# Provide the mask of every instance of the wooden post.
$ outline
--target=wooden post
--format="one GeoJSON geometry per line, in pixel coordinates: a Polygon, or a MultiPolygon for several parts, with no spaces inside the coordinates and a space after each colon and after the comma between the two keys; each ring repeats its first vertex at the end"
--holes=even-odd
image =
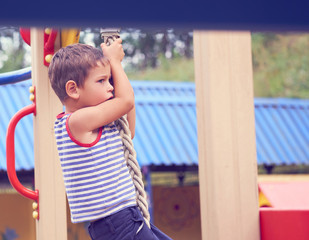
{"type": "Polygon", "coordinates": [[[250,32],[194,31],[194,52],[196,88],[199,160],[199,177],[201,210],[202,238],[209,240],[260,240],[259,227],[259,218],[256,151],[255,136],[254,113],[253,81],[251,51],[251,39],[250,32]]]}
{"type": "MultiPolygon", "coordinates": [[[[48,69],[43,63],[44,32],[40,29],[31,29],[31,43],[32,65],[32,76],[33,84],[36,88],[36,117],[34,117],[34,147],[35,169],[35,185],[39,192],[39,218],[36,225],[36,240],[49,240],[53,239],[62,240],[67,240],[67,235],[66,200],[63,180],[59,161],[56,146],[53,129],[53,124],[57,114],[62,111],[62,105],[52,90],[48,78],[48,69]]],[[[60,38],[57,39],[58,46],[60,46],[60,38]]]]}

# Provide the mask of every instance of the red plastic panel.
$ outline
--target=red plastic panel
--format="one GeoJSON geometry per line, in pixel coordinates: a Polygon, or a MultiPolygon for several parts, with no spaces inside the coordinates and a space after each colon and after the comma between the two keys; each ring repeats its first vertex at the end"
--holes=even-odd
{"type": "Polygon", "coordinates": [[[302,210],[300,209],[286,210],[270,208],[260,208],[260,222],[261,236],[261,240],[309,240],[309,209],[302,210]]]}

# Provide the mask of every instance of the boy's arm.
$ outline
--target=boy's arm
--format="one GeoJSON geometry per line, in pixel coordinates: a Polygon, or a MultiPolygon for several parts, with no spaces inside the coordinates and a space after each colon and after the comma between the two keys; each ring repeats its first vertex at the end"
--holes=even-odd
{"type": "Polygon", "coordinates": [[[136,117],[135,106],[128,112],[127,117],[127,119],[129,124],[129,128],[131,132],[131,139],[133,139],[135,135],[135,121],[136,117]]]}
{"type": "Polygon", "coordinates": [[[104,44],[101,45],[104,55],[109,59],[111,68],[111,73],[113,77],[114,85],[114,91],[115,97],[109,100],[94,106],[82,108],[74,112],[71,116],[69,122],[69,126],[72,133],[74,137],[81,141],[84,139],[87,139],[87,136],[97,129],[118,119],[122,116],[128,113],[134,106],[134,94],[133,89],[122,67],[121,62],[124,56],[124,54],[121,43],[121,39],[117,39],[112,45],[108,47],[104,44]]]}

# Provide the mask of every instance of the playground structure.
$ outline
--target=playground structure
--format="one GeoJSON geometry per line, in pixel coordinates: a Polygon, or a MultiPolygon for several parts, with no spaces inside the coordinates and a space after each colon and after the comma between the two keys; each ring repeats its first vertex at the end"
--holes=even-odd
{"type": "MultiPolygon", "coordinates": [[[[201,55],[196,54],[196,69],[197,111],[199,135],[199,165],[202,226],[202,234],[205,239],[224,239],[224,236],[231,236],[231,239],[247,239],[247,235],[252,239],[259,239],[257,187],[257,172],[255,155],[253,101],[252,79],[250,33],[239,33],[195,32],[195,50],[201,55]],[[228,189],[238,189],[239,196],[235,196],[231,205],[236,207],[226,209],[226,200],[231,196],[225,185],[229,182],[233,184],[228,189]],[[248,139],[252,139],[251,148],[246,148],[244,153],[242,152],[241,139],[248,144],[248,139]],[[224,66],[230,66],[233,61],[235,71],[215,71],[224,66]],[[244,108],[244,111],[238,111],[250,117],[233,115],[233,108],[244,108]],[[226,119],[226,115],[233,125],[227,125],[219,120],[226,119]],[[252,94],[240,94],[241,89],[247,86],[246,90],[252,94]],[[212,105],[220,103],[220,111],[216,111],[212,105]],[[231,55],[225,56],[231,49],[236,49],[231,55]],[[205,146],[204,141],[211,143],[211,148],[205,146]],[[209,59],[202,65],[197,64],[204,59],[209,59]],[[215,76],[220,73],[230,74],[226,76],[215,76]],[[239,78],[239,71],[243,73],[246,68],[245,74],[240,75],[244,78],[239,78]],[[206,159],[216,159],[216,163],[212,163],[206,159]],[[202,202],[211,202],[213,206],[208,206],[202,202]],[[227,151],[222,151],[222,144],[226,146],[227,151]],[[235,156],[233,161],[229,161],[229,156],[235,156]],[[253,156],[250,164],[247,156],[253,156]],[[244,223],[250,223],[250,228],[246,227],[244,223]],[[249,178],[246,181],[239,181],[245,177],[249,178]],[[235,101],[231,101],[236,96],[240,97],[235,101]],[[235,58],[239,53],[243,53],[239,58],[235,58]],[[206,119],[203,112],[208,111],[206,119]],[[202,165],[209,162],[210,166],[202,165]],[[217,79],[223,79],[218,84],[217,79]],[[232,84],[226,84],[224,89],[224,82],[232,84]],[[241,145],[235,145],[234,141],[241,145]],[[223,125],[228,127],[222,129],[223,125]],[[249,137],[244,135],[250,133],[249,137]],[[225,164],[228,167],[222,168],[225,164]],[[203,54],[208,54],[206,58],[203,54]],[[235,232],[235,228],[240,230],[235,232]],[[225,50],[222,46],[226,46],[225,50]],[[203,151],[207,148],[207,152],[203,151]]],[[[36,222],[37,239],[66,239],[66,214],[65,197],[61,174],[58,161],[54,161],[57,157],[52,131],[45,133],[44,129],[50,129],[54,120],[54,116],[61,111],[61,104],[51,90],[48,82],[43,49],[44,37],[43,29],[31,29],[32,77],[35,88],[35,95],[36,114],[34,120],[35,177],[35,185],[39,192],[39,218],[36,222]]],[[[59,48],[59,38],[55,43],[55,49],[59,48]]]]}
{"type": "MultiPolygon", "coordinates": [[[[224,239],[226,235],[231,239],[259,239],[259,219],[257,189],[257,172],[254,127],[253,98],[250,32],[195,32],[194,37],[197,107],[199,154],[199,166],[202,236],[206,239],[224,239]],[[228,198],[231,205],[225,204],[228,198]],[[243,148],[244,144],[249,147],[243,148]],[[223,65],[227,69],[222,69],[223,65]],[[230,194],[232,190],[235,194],[230,194]]],[[[47,69],[45,65],[44,42],[44,31],[39,29],[31,29],[32,73],[33,84],[35,88],[36,115],[34,119],[35,177],[35,186],[39,191],[39,218],[36,222],[37,239],[66,239],[66,214],[65,197],[59,162],[53,160],[58,158],[57,155],[52,131],[45,131],[51,128],[54,118],[61,110],[61,104],[51,90],[47,78],[47,69]]],[[[59,37],[55,42],[54,48],[58,50],[60,46],[59,37]]]]}
{"type": "Polygon", "coordinates": [[[251,50],[251,39],[250,32],[195,32],[194,39],[195,68],[197,109],[199,159],[199,173],[202,233],[203,238],[208,239],[235,239],[260,239],[259,228],[259,218],[257,192],[257,168],[254,126],[253,95],[253,80],[251,50]]]}
{"type": "MultiPolygon", "coordinates": [[[[51,88],[48,83],[47,72],[47,67],[43,64],[45,63],[44,48],[44,30],[34,29],[31,32],[32,75],[33,85],[35,88],[35,110],[36,114],[34,120],[34,153],[35,159],[41,159],[41,161],[35,161],[35,185],[36,189],[40,189],[38,199],[38,206],[34,205],[34,215],[37,219],[36,224],[36,239],[67,239],[66,218],[66,203],[63,183],[61,179],[62,178],[60,166],[58,161],[53,161],[58,158],[52,129],[54,116],[62,110],[62,106],[58,99],[52,92],[51,88]],[[50,132],[45,130],[50,128],[50,132]]],[[[58,37],[53,45],[56,49],[60,47],[60,38],[58,37]]]]}
{"type": "MultiPolygon", "coordinates": [[[[259,239],[259,218],[257,194],[257,174],[254,129],[253,97],[250,37],[250,33],[214,32],[195,32],[194,44],[196,56],[196,83],[199,150],[200,189],[201,203],[202,229],[203,239],[226,239],[226,235],[231,239],[259,239]]],[[[48,239],[44,232],[44,226],[49,220],[43,218],[42,212],[51,199],[41,200],[41,189],[46,188],[44,184],[50,182],[44,179],[43,173],[38,173],[36,165],[35,173],[41,175],[40,200],[40,218],[37,222],[37,234],[41,234],[39,239],[48,239]]],[[[45,169],[42,165],[54,163],[53,169],[57,172],[57,162],[53,161],[48,162],[44,158],[44,164],[40,161],[41,169],[45,169]]],[[[59,234],[54,239],[66,239],[65,233],[59,234]]],[[[52,205],[57,207],[61,200],[52,200],[52,205]]],[[[33,35],[39,37],[40,31],[34,30],[33,35]]],[[[54,226],[50,233],[54,232],[60,226],[54,226]]],[[[44,83],[40,83],[35,87],[41,86],[43,91],[44,83]]],[[[59,192],[57,197],[61,197],[63,193],[59,192]]],[[[43,216],[48,213],[46,208],[43,216]]],[[[54,208],[55,214],[60,214],[54,208]]],[[[41,63],[36,63],[39,68],[41,63]]],[[[54,114],[50,121],[54,120],[54,114]]],[[[58,176],[58,181],[62,179],[58,176]]],[[[47,104],[53,105],[53,102],[47,104]]]]}
{"type": "MultiPolygon", "coordinates": [[[[199,58],[208,59],[205,65],[210,69],[197,69],[196,72],[201,71],[201,75],[212,81],[204,81],[200,83],[205,87],[199,89],[196,81],[197,97],[197,114],[203,117],[204,121],[199,120],[199,155],[201,207],[203,239],[223,239],[227,236],[231,236],[231,239],[253,239],[255,235],[258,240],[260,231],[258,226],[259,218],[258,206],[256,196],[249,197],[248,193],[256,191],[257,182],[247,175],[256,173],[255,144],[251,147],[248,142],[248,134],[245,130],[244,122],[251,127],[249,138],[254,137],[254,126],[251,121],[253,116],[247,116],[253,109],[253,94],[252,98],[252,105],[243,104],[242,101],[248,98],[248,92],[252,91],[249,80],[252,75],[249,69],[243,76],[243,82],[239,82],[239,72],[244,71],[243,67],[250,69],[250,61],[243,65],[240,59],[249,61],[250,55],[245,53],[239,58],[239,62],[234,62],[235,56],[241,53],[244,46],[250,49],[250,37],[244,33],[220,33],[216,32],[200,33],[195,32],[195,47],[196,42],[206,48],[207,57],[195,56],[199,58]],[[211,115],[202,115],[199,110],[203,104],[211,115]],[[201,134],[204,142],[211,144],[212,148],[201,146],[201,134]],[[210,231],[204,232],[206,227],[211,228],[216,228],[216,232],[210,231]],[[242,229],[242,225],[249,224],[243,220],[250,220],[251,225],[242,229]],[[234,42],[241,43],[233,52],[229,48],[235,48],[234,42]],[[212,89],[210,96],[205,95],[205,89],[212,89]],[[248,162],[248,156],[253,156],[255,163],[248,162]],[[213,73],[213,70],[221,70],[218,76],[213,73]],[[205,158],[201,163],[201,148],[205,158]],[[228,67],[231,60],[233,64],[233,69],[228,67]],[[214,92],[215,85],[219,88],[218,92],[214,92]],[[221,159],[217,162],[211,162],[212,159],[221,159]],[[249,178],[250,182],[240,182],[249,178]],[[244,90],[244,96],[238,95],[244,90]],[[200,134],[200,129],[204,129],[204,133],[200,134]],[[203,184],[201,177],[207,180],[203,184]],[[221,228],[221,224],[225,225],[225,228],[221,228]],[[255,229],[258,234],[253,235],[255,229]],[[228,193],[222,194],[220,190],[228,193]],[[224,65],[225,71],[221,72],[224,65]],[[246,85],[248,89],[243,89],[246,85]],[[225,108],[225,112],[220,108],[225,108]],[[251,203],[256,202],[256,206],[251,203]],[[206,126],[203,121],[207,122],[206,126]]],[[[275,235],[271,235],[271,229],[275,232],[281,227],[271,228],[272,219],[278,221],[284,217],[291,216],[290,220],[285,222],[287,229],[292,226],[293,221],[298,221],[307,216],[307,211],[292,211],[284,212],[261,210],[262,226],[262,239],[275,239],[275,235]]],[[[42,220],[41,187],[40,192],[40,218],[37,222],[37,232],[42,220]]],[[[298,239],[306,239],[307,233],[302,232],[302,225],[298,230],[298,239]]],[[[67,239],[64,232],[61,238],[59,239],[67,239]]],[[[52,199],[46,199],[45,207],[48,203],[52,199]]],[[[45,209],[44,215],[48,213],[45,209]]],[[[285,235],[290,237],[296,235],[285,235]]],[[[45,218],[45,222],[50,221],[45,218]]]]}

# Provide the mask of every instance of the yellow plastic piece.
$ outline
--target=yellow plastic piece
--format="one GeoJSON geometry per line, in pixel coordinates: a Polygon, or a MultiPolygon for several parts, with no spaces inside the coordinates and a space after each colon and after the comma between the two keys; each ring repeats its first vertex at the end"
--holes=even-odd
{"type": "Polygon", "coordinates": [[[80,33],[80,29],[62,29],[61,32],[61,47],[65,47],[72,44],[80,42],[79,41],[80,33]]]}
{"type": "Polygon", "coordinates": [[[33,214],[32,215],[34,219],[38,219],[38,212],[37,211],[33,211],[33,214]]]}
{"type": "Polygon", "coordinates": [[[262,191],[259,191],[259,207],[272,207],[271,203],[270,202],[262,191]]]}
{"type": "Polygon", "coordinates": [[[37,210],[38,206],[37,202],[33,202],[32,206],[33,210],[37,210]]]}
{"type": "Polygon", "coordinates": [[[32,85],[30,88],[29,86],[29,91],[30,93],[34,93],[34,87],[32,85]]]}
{"type": "Polygon", "coordinates": [[[46,34],[50,34],[51,32],[51,28],[45,28],[45,32],[46,34]]]}
{"type": "Polygon", "coordinates": [[[52,59],[53,55],[51,54],[49,54],[45,56],[45,61],[48,63],[50,63],[52,59]]]}
{"type": "Polygon", "coordinates": [[[29,98],[31,100],[29,101],[34,101],[35,97],[34,94],[31,94],[29,98]]]}

